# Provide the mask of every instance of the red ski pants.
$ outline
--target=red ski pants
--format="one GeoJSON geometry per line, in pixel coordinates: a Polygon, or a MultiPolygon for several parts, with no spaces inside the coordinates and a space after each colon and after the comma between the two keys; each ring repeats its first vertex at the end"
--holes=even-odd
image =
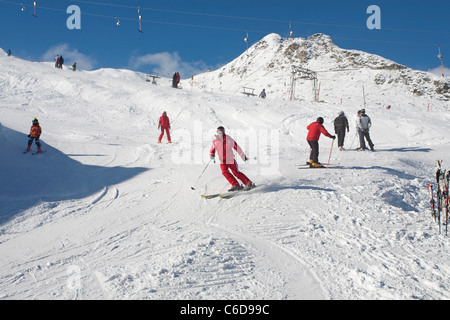
{"type": "Polygon", "coordinates": [[[246,175],[239,171],[236,161],[232,164],[220,164],[220,167],[222,171],[223,176],[227,179],[229,183],[233,186],[239,185],[238,181],[235,179],[237,178],[242,181],[244,185],[248,185],[252,183],[248,178],[246,175]],[[231,170],[232,174],[231,174],[229,170],[231,170]]]}
{"type": "Polygon", "coordinates": [[[164,131],[166,132],[168,141],[170,144],[171,140],[169,129],[169,127],[161,127],[161,133],[158,139],[158,142],[161,142],[161,138],[162,139],[164,135],[164,131]]]}

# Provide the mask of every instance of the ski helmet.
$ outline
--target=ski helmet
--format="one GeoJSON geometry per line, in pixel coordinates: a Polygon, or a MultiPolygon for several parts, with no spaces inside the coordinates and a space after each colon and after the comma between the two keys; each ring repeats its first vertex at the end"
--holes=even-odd
{"type": "Polygon", "coordinates": [[[226,133],[225,132],[225,128],[223,126],[219,126],[217,129],[218,134],[220,132],[226,133]]]}
{"type": "Polygon", "coordinates": [[[324,123],[324,119],[322,117],[318,117],[317,119],[317,123],[318,121],[321,125],[322,124],[324,123]]]}

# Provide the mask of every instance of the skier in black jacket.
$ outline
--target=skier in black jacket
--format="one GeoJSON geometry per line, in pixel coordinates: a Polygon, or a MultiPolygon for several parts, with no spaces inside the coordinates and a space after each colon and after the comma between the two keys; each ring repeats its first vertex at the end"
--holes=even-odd
{"type": "Polygon", "coordinates": [[[344,140],[346,132],[349,132],[349,125],[348,120],[343,111],[341,111],[340,113],[339,111],[339,115],[334,121],[334,125],[335,133],[337,134],[338,138],[338,144],[339,150],[344,150],[343,146],[344,144],[344,140]]]}

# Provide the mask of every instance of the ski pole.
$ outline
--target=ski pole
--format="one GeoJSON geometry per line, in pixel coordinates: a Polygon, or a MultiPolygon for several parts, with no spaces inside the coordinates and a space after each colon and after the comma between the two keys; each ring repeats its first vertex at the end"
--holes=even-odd
{"type": "Polygon", "coordinates": [[[173,125],[173,124],[180,115],[184,110],[183,108],[173,120],[172,119],[171,125],[173,125]]]}
{"type": "MultiPolygon", "coordinates": [[[[198,178],[195,184],[193,185],[196,185],[207,168],[212,160],[211,158],[207,164],[198,178]]],[[[190,188],[193,190],[195,190],[195,188],[193,187],[190,188]]]]}
{"type": "Polygon", "coordinates": [[[43,148],[44,152],[48,152],[47,151],[45,147],[41,141],[41,147],[43,148]]]}
{"type": "Polygon", "coordinates": [[[334,141],[335,139],[334,140],[333,138],[330,152],[327,168],[328,168],[330,163],[331,155],[333,148],[334,141]]]}

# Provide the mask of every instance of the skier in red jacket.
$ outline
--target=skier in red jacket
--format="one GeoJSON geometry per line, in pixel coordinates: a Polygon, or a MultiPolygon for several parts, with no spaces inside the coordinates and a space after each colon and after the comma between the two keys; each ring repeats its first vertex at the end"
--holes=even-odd
{"type": "Polygon", "coordinates": [[[166,112],[164,111],[162,115],[159,120],[158,130],[159,129],[161,129],[161,133],[158,139],[158,143],[161,143],[161,139],[162,139],[164,135],[164,131],[165,131],[167,135],[168,143],[171,143],[171,139],[169,130],[170,128],[170,121],[168,117],[166,112]]]}
{"type": "Polygon", "coordinates": [[[309,131],[307,137],[307,141],[311,148],[310,157],[309,163],[311,167],[324,167],[318,162],[319,150],[319,143],[318,143],[321,133],[328,137],[334,139],[336,138],[336,136],[329,134],[327,130],[323,126],[324,119],[321,117],[319,117],[316,122],[311,123],[307,128],[309,131]]]}
{"type": "Polygon", "coordinates": [[[213,142],[210,151],[210,158],[215,161],[215,152],[219,155],[220,167],[224,176],[232,186],[228,191],[247,190],[255,187],[255,184],[243,173],[239,171],[238,165],[235,159],[233,149],[239,154],[244,161],[247,161],[248,159],[238,144],[230,136],[226,135],[224,127],[220,126],[217,130],[216,138],[213,142]],[[241,186],[237,180],[237,179],[241,180],[246,187],[241,186]],[[231,174],[229,170],[231,170],[231,174]]]}

